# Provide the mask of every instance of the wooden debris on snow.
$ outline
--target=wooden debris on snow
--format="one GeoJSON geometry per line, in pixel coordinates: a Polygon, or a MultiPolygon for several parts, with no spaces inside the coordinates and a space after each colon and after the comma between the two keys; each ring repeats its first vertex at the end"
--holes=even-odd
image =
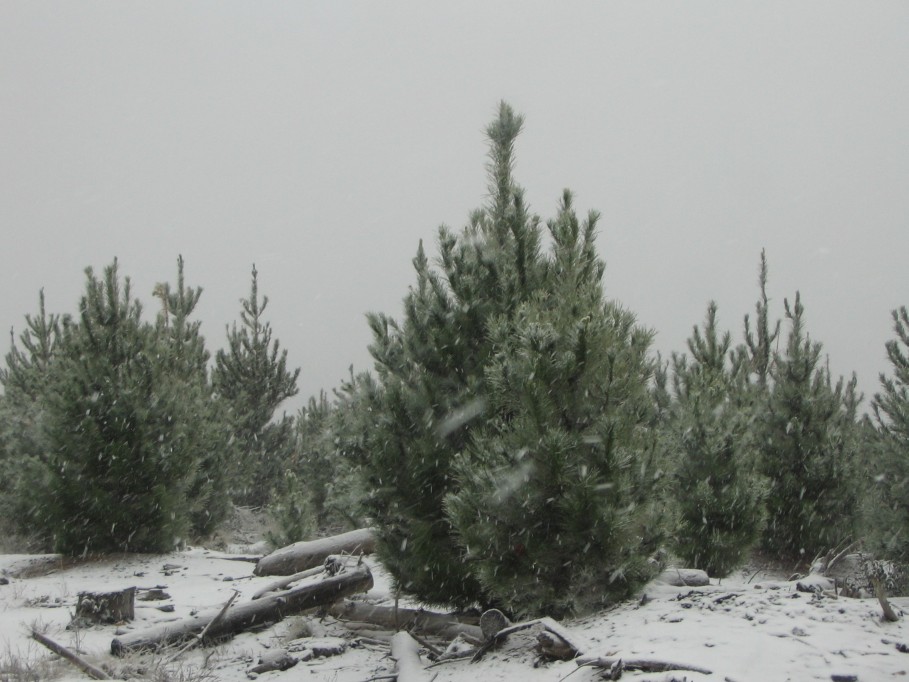
{"type": "MultiPolygon", "coordinates": [[[[657,659],[641,658],[623,658],[616,656],[585,656],[575,659],[579,667],[588,666],[603,668],[619,675],[624,670],[635,670],[647,672],[666,672],[680,670],[695,672],[707,675],[712,674],[711,670],[699,666],[683,663],[665,661],[657,659]]],[[[611,679],[620,679],[614,675],[611,679]]]]}
{"type": "Polygon", "coordinates": [[[420,644],[406,632],[401,631],[395,634],[391,643],[391,656],[396,660],[397,682],[428,682],[430,678],[425,670],[419,654],[420,644]]]}
{"type": "Polygon", "coordinates": [[[32,638],[53,652],[76,666],[90,677],[97,680],[104,680],[111,679],[109,675],[102,670],[92,665],[68,649],[60,645],[49,638],[33,629],[30,634],[32,638]]]}
{"type": "Polygon", "coordinates": [[[376,539],[374,529],[359,529],[335,536],[295,543],[275,551],[259,560],[253,572],[255,576],[274,575],[292,575],[322,565],[330,555],[352,554],[370,554],[375,550],[376,539]]]}
{"type": "Polygon", "coordinates": [[[479,643],[484,640],[480,627],[474,624],[462,622],[457,615],[437,613],[420,609],[398,608],[391,606],[376,605],[350,600],[334,603],[328,607],[327,612],[337,619],[352,622],[369,623],[388,630],[407,630],[419,634],[436,636],[446,639],[453,639],[460,635],[464,635],[479,643]]]}
{"type": "Polygon", "coordinates": [[[113,623],[133,620],[135,616],[135,601],[136,587],[130,587],[123,590],[112,592],[79,592],[75,613],[74,621],[82,624],[113,623]]]}
{"type": "Polygon", "coordinates": [[[131,633],[114,639],[111,644],[111,654],[121,656],[131,651],[155,649],[189,639],[202,632],[211,624],[205,635],[213,640],[279,621],[289,615],[320,606],[324,606],[344,597],[371,589],[373,585],[373,576],[366,565],[361,565],[334,576],[327,577],[319,582],[302,586],[274,595],[237,605],[218,616],[219,612],[200,614],[176,621],[164,623],[142,632],[131,633]],[[212,623],[217,617],[218,623],[212,623]]]}

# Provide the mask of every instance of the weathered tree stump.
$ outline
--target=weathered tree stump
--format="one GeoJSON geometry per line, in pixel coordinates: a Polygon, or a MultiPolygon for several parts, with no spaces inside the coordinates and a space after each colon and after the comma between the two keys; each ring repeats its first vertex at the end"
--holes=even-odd
{"type": "Polygon", "coordinates": [[[91,624],[102,623],[115,623],[133,620],[135,616],[135,587],[130,587],[120,591],[103,593],[87,592],[79,592],[74,621],[91,624]]]}

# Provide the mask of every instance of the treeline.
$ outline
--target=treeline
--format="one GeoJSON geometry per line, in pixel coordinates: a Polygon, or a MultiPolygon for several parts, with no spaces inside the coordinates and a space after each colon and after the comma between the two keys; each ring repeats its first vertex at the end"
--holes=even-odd
{"type": "Polygon", "coordinates": [[[489,128],[488,199],[459,233],[440,227],[435,260],[419,245],[402,318],[370,314],[374,371],[351,375],[329,398],[322,393],[291,419],[273,419],[278,404],[296,392],[296,379],[262,315],[255,274],[240,319],[212,364],[192,312],[201,290],[184,287],[182,260],[176,286],[155,289],[163,304],[154,323],[147,322],[113,264],[100,280],[89,270],[78,319],[31,315],[3,373],[1,452],[8,515],[21,520],[22,530],[67,552],[168,550],[176,539],[206,535],[222,520],[229,504],[268,505],[277,523],[275,542],[301,539],[319,527],[354,525],[367,518],[380,532],[380,556],[401,590],[432,604],[493,604],[515,615],[564,615],[592,610],[626,597],[654,573],[665,550],[719,578],[731,573],[755,547],[777,559],[804,566],[819,553],[858,538],[876,555],[909,562],[909,320],[905,307],[893,313],[895,337],[886,348],[893,369],[871,401],[871,417],[860,415],[856,381],[832,377],[819,344],[808,334],[804,305],[798,292],[775,314],[767,296],[768,263],[761,253],[756,311],[744,318],[740,343],[719,327],[717,306],[709,302],[703,323],[694,327],[686,350],[663,360],[651,350],[652,332],[638,324],[633,314],[603,294],[604,263],[595,248],[598,214],[577,215],[571,192],[563,192],[555,217],[544,222],[530,212],[513,174],[514,146],[524,121],[504,103],[489,128]]]}
{"type": "Polygon", "coordinates": [[[297,370],[291,372],[268,323],[262,319],[268,298],[259,299],[255,267],[249,297],[242,301],[241,322],[227,331],[228,348],[217,352],[213,362],[193,313],[202,291],[184,284],[184,262],[179,258],[176,284],[158,284],[153,291],[161,306],[153,322],[146,319],[127,278],[121,278],[116,260],[99,276],[89,267],[77,318],[48,314],[41,291],[38,314],[26,316],[26,329],[13,344],[0,375],[4,391],[0,403],[1,510],[8,523],[41,546],[74,555],[116,551],[168,551],[181,542],[209,535],[226,517],[231,504],[260,505],[267,503],[294,450],[293,419],[273,419],[277,405],[296,393],[297,370]]]}

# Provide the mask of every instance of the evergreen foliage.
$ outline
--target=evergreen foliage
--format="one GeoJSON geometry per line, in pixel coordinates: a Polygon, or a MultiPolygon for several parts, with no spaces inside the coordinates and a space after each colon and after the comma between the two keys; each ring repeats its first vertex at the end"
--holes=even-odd
{"type": "Polygon", "coordinates": [[[811,341],[804,328],[804,308],[797,292],[793,306],[785,301],[785,315],[791,328],[784,353],[775,353],[770,375],[772,382],[765,413],[760,420],[757,440],[760,450],[760,469],[769,482],[767,504],[767,523],[763,538],[764,547],[779,558],[810,560],[818,553],[834,547],[853,533],[857,498],[854,476],[858,444],[856,379],[832,383],[829,369],[820,364],[821,344],[811,341]]]}
{"type": "Polygon", "coordinates": [[[870,498],[872,523],[869,540],[871,547],[886,557],[909,563],[909,313],[904,305],[892,313],[896,338],[886,342],[886,352],[892,368],[892,376],[880,375],[881,391],[874,396],[872,406],[879,433],[877,471],[870,498]]]}
{"type": "Polygon", "coordinates": [[[595,251],[596,213],[581,222],[573,210],[570,194],[565,191],[557,218],[548,224],[553,246],[551,256],[542,260],[543,284],[533,297],[521,303],[512,318],[498,317],[489,328],[493,351],[485,371],[490,413],[497,417],[473,432],[470,444],[455,462],[460,488],[447,496],[447,509],[467,556],[467,561],[491,600],[515,615],[547,614],[559,617],[596,608],[626,597],[652,573],[648,560],[662,539],[657,482],[660,476],[650,425],[653,409],[648,383],[654,368],[648,353],[652,333],[636,326],[632,315],[612,302],[604,302],[601,281],[604,268],[595,251]]]}
{"type": "MultiPolygon", "coordinates": [[[[696,327],[687,343],[690,356],[673,354],[673,407],[668,423],[670,442],[678,461],[674,491],[679,511],[679,525],[676,532],[675,552],[690,566],[704,570],[711,576],[724,577],[744,561],[750,548],[759,537],[761,518],[761,489],[749,466],[756,456],[750,436],[750,390],[746,354],[730,352],[731,337],[728,332],[721,336],[717,328],[716,303],[710,302],[702,330],[696,327]]],[[[762,282],[766,272],[762,257],[762,282]]]]}
{"type": "Polygon", "coordinates": [[[184,277],[184,261],[181,255],[178,259],[178,277],[175,290],[167,283],[157,285],[153,294],[162,301],[156,328],[159,358],[164,370],[160,381],[171,384],[166,389],[180,394],[181,419],[177,423],[180,447],[197,461],[188,491],[190,510],[190,532],[193,537],[209,536],[227,516],[229,509],[226,466],[235,453],[227,410],[227,403],[216,395],[209,377],[208,365],[210,357],[200,330],[201,322],[191,318],[202,292],[201,288],[186,287],[184,277]]]}
{"type": "Polygon", "coordinates": [[[268,503],[272,491],[280,482],[293,449],[293,420],[285,416],[277,421],[272,421],[275,411],[284,400],[298,394],[296,383],[300,370],[288,371],[287,366],[287,350],[281,350],[278,340],[272,340],[272,326],[262,318],[268,303],[268,297],[258,298],[258,272],[253,265],[250,296],[241,300],[241,326],[234,325],[227,330],[228,350],[218,350],[213,376],[216,389],[229,405],[234,437],[238,454],[230,472],[232,483],[231,487],[235,504],[262,506],[268,503]]]}
{"type": "Polygon", "coordinates": [[[752,330],[749,315],[745,316],[744,321],[745,349],[738,351],[746,354],[750,362],[750,369],[760,393],[766,396],[770,383],[769,381],[774,359],[773,347],[780,333],[781,322],[777,320],[771,331],[771,326],[769,316],[769,300],[767,294],[768,267],[765,250],[762,250],[760,259],[759,278],[760,297],[755,307],[756,317],[754,330],[752,330]]]}
{"type": "Polygon", "coordinates": [[[528,210],[523,191],[513,180],[514,144],[524,121],[504,102],[489,128],[489,201],[458,235],[444,227],[439,229],[437,269],[431,266],[421,243],[413,262],[417,281],[407,294],[401,323],[381,314],[370,315],[376,375],[356,377],[346,398],[347,428],[341,448],[356,455],[368,489],[367,509],[380,529],[380,555],[400,588],[427,602],[461,605],[491,600],[515,612],[572,613],[587,599],[607,600],[626,593],[648,573],[644,560],[659,536],[654,497],[649,496],[655,473],[655,450],[646,425],[652,424],[653,411],[647,383],[653,368],[647,354],[651,334],[637,327],[629,313],[602,298],[603,265],[594,252],[596,214],[579,222],[566,191],[558,217],[547,226],[552,252],[543,253],[543,226],[528,210]]]}
{"type": "Polygon", "coordinates": [[[51,366],[58,352],[63,326],[70,324],[69,318],[47,313],[43,288],[39,294],[39,311],[36,316],[26,315],[26,330],[19,335],[20,348],[11,332],[11,350],[6,356],[6,368],[0,368],[0,384],[4,389],[0,399],[0,465],[5,473],[0,479],[0,517],[8,520],[9,526],[34,542],[42,549],[50,550],[50,538],[36,536],[37,522],[41,507],[37,505],[34,491],[42,487],[48,447],[45,438],[46,410],[43,401],[50,383],[51,366]]]}
{"type": "Polygon", "coordinates": [[[489,204],[471,214],[469,223],[458,236],[444,226],[438,230],[439,270],[431,268],[421,243],[413,263],[418,280],[404,300],[404,318],[401,324],[381,313],[368,316],[374,339],[369,349],[375,361],[376,380],[361,377],[357,382],[356,409],[369,424],[365,439],[357,447],[368,493],[367,510],[380,528],[379,554],[399,587],[427,602],[465,604],[481,598],[480,585],[471,574],[443,508],[444,497],[457,486],[452,467],[454,457],[466,447],[474,418],[493,418],[485,409],[485,366],[491,354],[490,325],[499,318],[509,319],[541,286],[540,235],[539,219],[529,213],[522,190],[512,181],[514,144],[523,120],[504,102],[486,134],[489,140],[489,204]]]}
{"type": "Polygon", "coordinates": [[[121,285],[115,260],[100,279],[88,268],[86,292],[81,301],[79,322],[64,328],[59,357],[45,401],[47,407],[48,485],[45,499],[45,530],[54,535],[57,550],[69,555],[113,551],[167,551],[188,531],[187,490],[196,464],[181,439],[180,388],[169,380],[167,367],[163,364],[155,328],[141,321],[141,306],[132,296],[128,279],[121,285]]]}

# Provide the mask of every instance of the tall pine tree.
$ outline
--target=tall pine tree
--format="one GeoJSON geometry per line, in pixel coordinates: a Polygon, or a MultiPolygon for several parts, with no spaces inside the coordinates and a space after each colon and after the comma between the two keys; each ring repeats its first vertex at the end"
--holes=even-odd
{"type": "Polygon", "coordinates": [[[471,574],[443,508],[444,497],[455,488],[453,458],[466,447],[475,418],[492,419],[486,408],[485,366],[491,356],[490,327],[497,319],[514,317],[521,303],[530,299],[541,286],[543,264],[539,256],[540,228],[538,219],[528,211],[523,192],[512,179],[514,143],[524,121],[504,102],[487,132],[489,143],[489,204],[473,213],[460,235],[440,227],[438,269],[432,267],[421,244],[413,262],[417,281],[404,300],[404,317],[400,323],[382,313],[368,316],[374,339],[369,349],[375,361],[376,378],[358,378],[355,405],[367,431],[357,447],[368,494],[368,510],[380,527],[379,553],[399,587],[430,603],[470,603],[481,597],[480,585],[471,574]]]}
{"type": "Polygon", "coordinates": [[[763,538],[764,548],[781,558],[809,561],[819,552],[833,548],[853,533],[857,498],[854,476],[858,445],[856,415],[858,400],[855,376],[847,383],[841,379],[834,385],[828,368],[821,364],[821,344],[812,341],[804,329],[804,309],[798,292],[792,305],[785,301],[785,313],[790,329],[785,351],[775,354],[770,376],[772,381],[765,415],[760,419],[757,440],[760,450],[760,469],[769,482],[767,502],[767,523],[763,538]]]}
{"type": "Polygon", "coordinates": [[[173,389],[154,327],[142,321],[140,304],[131,294],[129,279],[121,283],[116,260],[99,278],[88,268],[85,294],[80,301],[78,323],[66,327],[45,399],[48,479],[45,494],[45,530],[54,536],[57,550],[71,555],[112,551],[167,551],[188,534],[187,490],[195,465],[194,457],[181,442],[181,392],[173,389]]]}
{"type": "Polygon", "coordinates": [[[650,575],[649,559],[662,538],[655,443],[650,427],[654,408],[648,388],[654,365],[648,354],[652,333],[637,326],[632,315],[612,302],[604,301],[601,281],[605,267],[595,252],[596,213],[580,222],[565,191],[557,218],[548,224],[553,252],[541,261],[542,283],[534,295],[520,304],[512,316],[499,316],[490,327],[492,350],[485,373],[491,419],[472,433],[470,442],[455,461],[459,487],[446,497],[447,508],[471,569],[492,601],[516,615],[548,614],[558,617],[593,609],[627,596],[650,575]]]}
{"type": "Polygon", "coordinates": [[[192,537],[210,535],[228,513],[227,481],[226,464],[232,460],[235,450],[227,403],[216,394],[209,376],[208,364],[210,356],[201,333],[201,321],[191,319],[203,289],[186,286],[184,276],[184,259],[179,255],[176,287],[166,283],[156,285],[154,295],[162,301],[156,328],[162,373],[161,383],[181,396],[178,438],[181,447],[196,460],[193,477],[188,490],[192,537]]]}
{"type": "Polygon", "coordinates": [[[761,489],[751,467],[756,455],[750,435],[750,392],[746,354],[730,352],[731,337],[728,332],[721,336],[717,328],[717,306],[711,301],[702,331],[696,326],[687,344],[690,356],[674,354],[672,358],[674,401],[667,427],[670,433],[669,443],[678,461],[674,490],[679,512],[679,525],[676,532],[675,551],[691,566],[705,570],[711,576],[724,577],[745,559],[749,550],[759,536],[761,520],[761,489]]]}
{"type": "Polygon", "coordinates": [[[877,450],[879,454],[871,498],[871,523],[869,540],[873,549],[885,556],[904,562],[909,562],[909,313],[904,305],[892,313],[895,338],[886,343],[886,352],[892,368],[892,376],[882,374],[880,378],[881,390],[874,397],[872,405],[879,434],[877,450]]]}
{"type": "Polygon", "coordinates": [[[40,515],[41,507],[33,492],[42,487],[48,450],[45,431],[46,409],[44,401],[50,382],[52,364],[59,350],[63,326],[70,324],[69,318],[47,313],[43,288],[39,294],[39,310],[37,316],[25,315],[26,328],[19,336],[19,346],[11,332],[11,350],[6,356],[6,367],[0,370],[0,383],[3,387],[3,393],[0,397],[0,464],[6,473],[0,480],[0,517],[7,519],[8,525],[36,544],[38,548],[49,549],[49,538],[36,536],[39,526],[36,520],[40,515]]]}
{"type": "Polygon", "coordinates": [[[228,402],[238,451],[235,462],[230,471],[231,479],[230,485],[235,503],[252,506],[263,506],[269,502],[272,491],[279,483],[293,449],[293,420],[287,417],[272,421],[278,407],[284,400],[298,394],[297,381],[300,370],[287,370],[287,351],[281,349],[269,323],[263,317],[268,304],[268,297],[258,297],[258,272],[253,265],[249,298],[241,300],[241,326],[234,324],[228,331],[228,349],[217,351],[213,379],[217,392],[228,402]]]}

